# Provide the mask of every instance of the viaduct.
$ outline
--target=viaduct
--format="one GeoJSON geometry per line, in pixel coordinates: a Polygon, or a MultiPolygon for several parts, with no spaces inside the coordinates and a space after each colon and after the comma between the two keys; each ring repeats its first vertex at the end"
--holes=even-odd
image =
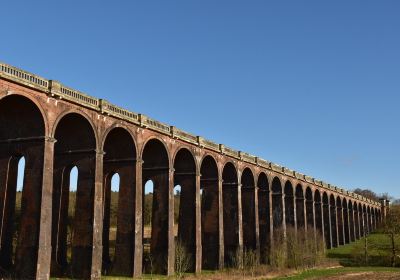
{"type": "Polygon", "coordinates": [[[248,154],[188,133],[150,118],[118,107],[105,100],[95,98],[65,86],[54,80],[48,80],[0,62],[0,265],[2,271],[12,271],[17,278],[30,278],[45,279],[65,273],[67,269],[76,278],[100,278],[105,265],[111,261],[113,268],[117,275],[140,276],[146,264],[144,257],[143,213],[144,185],[150,179],[154,185],[150,246],[152,261],[158,272],[170,275],[174,273],[175,250],[174,221],[174,186],[181,185],[181,193],[178,237],[193,257],[193,272],[199,272],[203,269],[217,269],[229,264],[229,257],[234,251],[255,250],[261,262],[266,262],[273,240],[274,229],[301,228],[311,235],[321,233],[328,248],[351,242],[373,231],[385,217],[387,201],[377,202],[335,186],[248,154]],[[113,260],[108,257],[111,177],[117,173],[120,177],[115,253],[113,260]],[[72,242],[67,243],[67,226],[70,170],[75,165],[79,171],[72,242]],[[15,211],[18,162],[24,156],[25,166],[19,229],[15,228],[15,211]],[[67,246],[71,246],[71,257],[67,256],[67,246]]]}

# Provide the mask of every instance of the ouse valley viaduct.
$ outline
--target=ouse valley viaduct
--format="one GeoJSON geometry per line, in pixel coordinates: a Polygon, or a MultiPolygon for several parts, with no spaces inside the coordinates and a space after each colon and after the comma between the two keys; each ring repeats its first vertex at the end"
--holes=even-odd
{"type": "Polygon", "coordinates": [[[261,262],[266,262],[273,242],[273,234],[276,229],[285,231],[288,226],[305,229],[310,236],[321,232],[327,247],[335,247],[358,239],[377,227],[386,214],[386,201],[376,202],[343,189],[248,154],[188,133],[145,116],[118,107],[104,100],[91,97],[53,80],[48,80],[0,62],[0,265],[3,271],[12,271],[17,278],[30,278],[45,279],[65,273],[67,268],[74,277],[99,279],[108,256],[111,177],[117,173],[120,177],[115,253],[112,263],[116,275],[141,276],[144,265],[143,203],[145,183],[150,180],[154,183],[150,247],[155,269],[160,273],[173,274],[175,257],[174,210],[174,186],[181,185],[179,225],[178,237],[193,257],[193,272],[199,272],[203,269],[217,269],[229,264],[229,257],[235,252],[254,249],[261,262]],[[75,165],[79,171],[72,241],[67,245],[67,226],[70,171],[75,165]],[[20,220],[16,230],[15,211],[18,162],[23,156],[25,163],[20,220]],[[67,246],[72,247],[71,257],[67,256],[67,246]]]}

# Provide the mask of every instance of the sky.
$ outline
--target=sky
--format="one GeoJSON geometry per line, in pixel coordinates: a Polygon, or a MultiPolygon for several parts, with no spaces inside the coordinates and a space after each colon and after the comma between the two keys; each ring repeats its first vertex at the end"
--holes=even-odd
{"type": "Polygon", "coordinates": [[[47,78],[58,80],[64,84],[115,104],[217,142],[255,155],[346,189],[368,188],[378,193],[386,192],[400,198],[400,186],[395,177],[399,171],[400,144],[400,1],[211,1],[68,1],[6,1],[1,5],[2,13],[0,60],[47,78]]]}

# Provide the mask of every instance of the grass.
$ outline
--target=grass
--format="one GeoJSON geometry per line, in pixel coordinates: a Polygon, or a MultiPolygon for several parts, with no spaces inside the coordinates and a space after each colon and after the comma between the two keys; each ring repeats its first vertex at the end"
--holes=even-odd
{"type": "Polygon", "coordinates": [[[400,273],[400,268],[382,267],[337,267],[339,268],[320,269],[316,269],[308,270],[292,276],[288,276],[275,278],[272,279],[288,279],[293,280],[308,279],[312,278],[332,276],[345,274],[349,273],[366,272],[395,272],[400,273]]]}
{"type": "MultiPolygon", "coordinates": [[[[378,233],[374,233],[369,235],[367,239],[368,253],[368,266],[387,266],[390,262],[389,263],[391,249],[390,240],[388,236],[384,234],[378,233]]],[[[364,243],[365,239],[363,238],[361,239],[346,245],[331,249],[327,251],[327,257],[333,259],[337,259],[341,265],[346,266],[360,266],[360,260],[364,261],[364,243]]],[[[397,236],[396,240],[397,246],[398,251],[400,248],[400,236],[397,236]]],[[[397,260],[397,266],[400,266],[400,260],[397,260]]]]}

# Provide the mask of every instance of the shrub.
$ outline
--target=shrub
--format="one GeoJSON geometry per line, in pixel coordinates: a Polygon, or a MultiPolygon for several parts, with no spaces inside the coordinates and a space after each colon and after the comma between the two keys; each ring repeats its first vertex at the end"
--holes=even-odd
{"type": "Polygon", "coordinates": [[[271,247],[270,256],[270,262],[273,267],[280,269],[286,268],[287,266],[286,241],[284,236],[284,232],[282,228],[277,228],[279,229],[274,229],[273,234],[273,242],[271,247]]]}
{"type": "Polygon", "coordinates": [[[188,252],[186,248],[184,243],[178,240],[175,245],[175,272],[177,277],[180,278],[182,277],[184,273],[188,271],[191,267],[192,262],[192,258],[190,254],[188,252]]]}
{"type": "Polygon", "coordinates": [[[240,247],[238,247],[235,251],[229,252],[228,259],[229,259],[228,266],[229,266],[236,269],[242,269],[243,267],[243,255],[240,247]]]}
{"type": "Polygon", "coordinates": [[[254,275],[254,271],[257,266],[259,265],[258,256],[255,250],[249,250],[245,249],[243,255],[243,268],[251,273],[251,275],[254,275]]]}
{"type": "Polygon", "coordinates": [[[271,252],[271,265],[279,269],[286,268],[305,269],[314,267],[320,264],[324,259],[324,254],[325,248],[322,236],[319,232],[314,237],[314,232],[309,233],[303,228],[296,229],[292,227],[287,227],[285,236],[281,228],[274,231],[274,241],[271,252]]]}

